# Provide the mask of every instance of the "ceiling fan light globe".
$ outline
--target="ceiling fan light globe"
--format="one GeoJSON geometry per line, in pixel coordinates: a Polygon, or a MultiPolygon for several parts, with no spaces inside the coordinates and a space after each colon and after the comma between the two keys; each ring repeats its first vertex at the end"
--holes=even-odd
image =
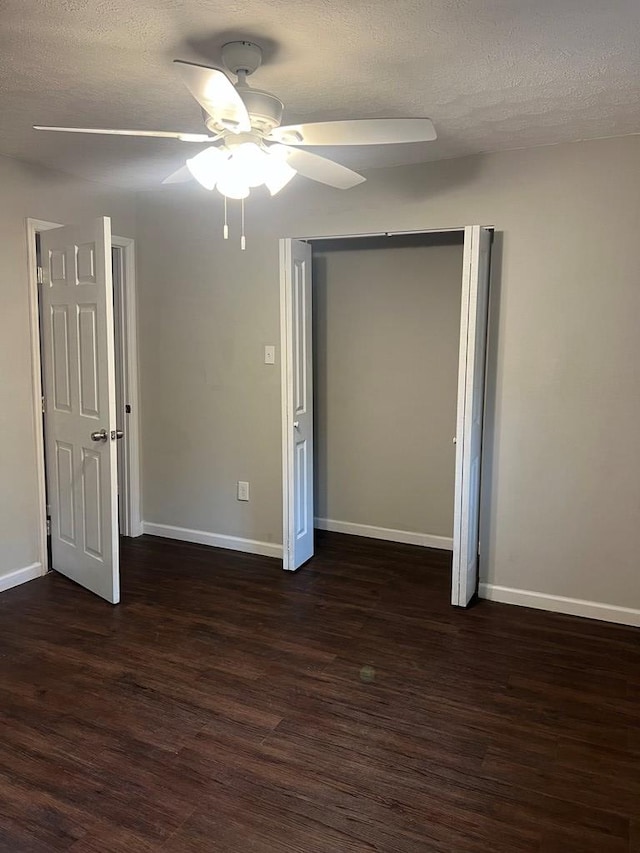
{"type": "Polygon", "coordinates": [[[264,182],[273,197],[282,190],[293,178],[298,173],[283,160],[278,157],[273,158],[269,157],[269,163],[267,176],[265,178],[264,182]]]}
{"type": "Polygon", "coordinates": [[[200,152],[194,157],[187,160],[186,165],[194,178],[204,187],[209,190],[213,190],[224,166],[228,158],[224,152],[214,147],[210,147],[200,152]]]}
{"type": "Polygon", "coordinates": [[[252,142],[246,142],[235,148],[229,162],[229,171],[236,175],[249,187],[255,187],[263,185],[268,166],[267,162],[268,156],[258,145],[252,142]]]}
{"type": "Polygon", "coordinates": [[[216,188],[220,194],[227,198],[238,200],[244,199],[248,197],[250,193],[250,189],[248,185],[240,180],[229,174],[225,174],[217,181],[216,188]]]}

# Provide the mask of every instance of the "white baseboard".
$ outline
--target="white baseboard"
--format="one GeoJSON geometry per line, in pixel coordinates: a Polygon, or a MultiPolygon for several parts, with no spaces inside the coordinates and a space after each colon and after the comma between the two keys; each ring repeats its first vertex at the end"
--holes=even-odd
{"type": "Polygon", "coordinates": [[[0,576],[0,592],[2,592],[19,585],[39,577],[43,576],[43,569],[42,564],[38,562],[23,568],[15,570],[7,574],[0,576]]]}
{"type": "Polygon", "coordinates": [[[385,528],[330,519],[316,518],[314,523],[317,529],[395,542],[445,550],[453,550],[453,538],[385,528]]]}
{"type": "Polygon", "coordinates": [[[144,521],[142,527],[145,534],[153,535],[166,538],[248,553],[282,559],[282,546],[278,544],[265,542],[203,531],[144,521]]]}
{"type": "Polygon", "coordinates": [[[479,586],[479,597],[493,601],[583,617],[626,625],[640,627],[640,610],[614,605],[505,587],[481,582],[479,586]]]}

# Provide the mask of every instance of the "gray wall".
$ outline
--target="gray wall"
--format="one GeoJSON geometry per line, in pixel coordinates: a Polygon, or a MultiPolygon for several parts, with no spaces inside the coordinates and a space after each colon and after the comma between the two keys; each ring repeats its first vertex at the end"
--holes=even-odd
{"type": "Polygon", "coordinates": [[[222,201],[196,187],[167,189],[141,196],[138,211],[141,288],[145,519],[264,540],[281,541],[280,403],[278,370],[262,364],[261,345],[279,341],[278,237],[457,226],[470,222],[496,226],[499,231],[494,253],[483,501],[481,573],[485,581],[503,586],[640,608],[640,457],[635,443],[640,414],[640,372],[638,365],[639,276],[636,247],[640,224],[640,137],[625,137],[488,155],[369,173],[369,181],[345,193],[315,186],[301,178],[275,200],[252,198],[247,205],[247,252],[239,252],[236,226],[227,245],[220,238],[222,201]],[[252,502],[241,506],[233,497],[236,479],[252,481],[252,502]]]}
{"type": "Polygon", "coordinates": [[[134,199],[124,200],[122,194],[115,195],[100,186],[34,167],[0,156],[0,288],[2,296],[2,310],[0,314],[0,489],[0,577],[38,562],[38,518],[36,461],[34,429],[35,419],[32,402],[26,237],[25,217],[29,217],[63,223],[68,223],[104,214],[114,216],[113,231],[123,236],[134,236],[134,199]]]}
{"type": "Polygon", "coordinates": [[[313,249],[315,379],[316,517],[447,537],[452,537],[455,457],[456,404],[462,264],[462,240],[444,236],[421,240],[373,238],[366,243],[341,240],[331,244],[319,243],[313,249]]]}
{"type": "Polygon", "coordinates": [[[158,192],[142,198],[139,208],[138,280],[142,424],[144,520],[152,522],[271,542],[281,542],[280,365],[264,366],[264,344],[279,344],[278,245],[273,238],[261,240],[254,230],[249,235],[250,250],[240,253],[237,227],[233,244],[216,243],[213,217],[219,208],[202,207],[195,196],[176,209],[168,194],[158,192]],[[245,504],[235,500],[237,480],[250,480],[251,501],[245,504]]]}

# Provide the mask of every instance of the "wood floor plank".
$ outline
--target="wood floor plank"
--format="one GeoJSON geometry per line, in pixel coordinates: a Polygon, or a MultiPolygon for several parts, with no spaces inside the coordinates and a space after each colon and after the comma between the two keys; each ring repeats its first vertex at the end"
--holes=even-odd
{"type": "Polygon", "coordinates": [[[564,853],[568,850],[578,850],[582,853],[628,853],[629,849],[626,839],[608,836],[603,834],[577,830],[572,828],[544,830],[539,853],[564,853]]]}
{"type": "Polygon", "coordinates": [[[640,853],[640,630],[487,602],[463,611],[449,607],[450,553],[320,532],[316,557],[298,573],[284,573],[276,560],[148,537],[122,541],[122,605],[111,607],[55,573],[0,595],[0,852],[161,853],[295,853],[640,853]]]}
{"type": "Polygon", "coordinates": [[[151,844],[140,837],[116,825],[111,825],[93,832],[89,833],[72,845],[69,849],[69,853],[157,853],[161,848],[156,844],[151,844]]]}

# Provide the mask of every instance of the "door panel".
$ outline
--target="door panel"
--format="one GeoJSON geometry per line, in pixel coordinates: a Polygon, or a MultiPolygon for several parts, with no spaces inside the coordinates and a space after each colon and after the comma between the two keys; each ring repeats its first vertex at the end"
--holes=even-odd
{"type": "Polygon", "coordinates": [[[51,334],[53,342],[53,378],[54,382],[53,397],[54,407],[59,411],[71,412],[71,384],[69,338],[69,317],[68,306],[64,305],[52,306],[51,315],[51,334]]]}
{"type": "Polygon", "coordinates": [[[466,607],[476,591],[478,578],[479,511],[483,413],[490,260],[491,231],[478,225],[465,228],[461,315],[460,351],[458,389],[453,553],[452,590],[452,604],[466,607]]]}
{"type": "Polygon", "coordinates": [[[110,221],[105,217],[82,225],[53,229],[40,235],[44,284],[42,288],[43,345],[42,350],[45,405],[45,446],[51,521],[52,567],[113,604],[119,601],[119,564],[117,513],[117,475],[115,425],[115,380],[110,221]],[[91,436],[102,429],[107,440],[94,441],[91,436]]]}
{"type": "Polygon", "coordinates": [[[301,241],[281,240],[282,365],[284,394],[283,409],[283,454],[284,484],[283,567],[294,571],[312,556],[314,551],[313,469],[313,423],[311,279],[311,246],[301,241]]]}
{"type": "Polygon", "coordinates": [[[57,486],[58,535],[61,539],[72,546],[76,545],[75,518],[75,505],[73,467],[73,445],[56,440],[57,486]]]}
{"type": "Polygon", "coordinates": [[[100,419],[98,387],[98,367],[97,324],[96,320],[97,304],[78,305],[78,323],[80,391],[80,412],[83,416],[100,419]]]}

